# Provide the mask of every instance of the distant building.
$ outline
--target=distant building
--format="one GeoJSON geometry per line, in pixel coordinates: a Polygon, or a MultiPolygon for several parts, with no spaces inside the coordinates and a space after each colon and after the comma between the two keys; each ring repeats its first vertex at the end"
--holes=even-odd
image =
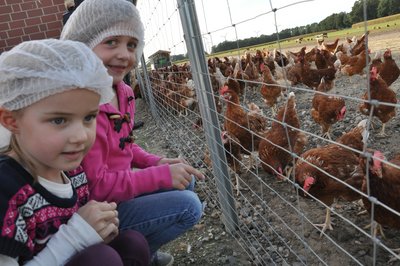
{"type": "Polygon", "coordinates": [[[155,69],[162,68],[167,66],[171,66],[170,57],[170,51],[159,50],[153,54],[149,56],[149,61],[150,59],[152,66],[153,64],[155,69]]]}

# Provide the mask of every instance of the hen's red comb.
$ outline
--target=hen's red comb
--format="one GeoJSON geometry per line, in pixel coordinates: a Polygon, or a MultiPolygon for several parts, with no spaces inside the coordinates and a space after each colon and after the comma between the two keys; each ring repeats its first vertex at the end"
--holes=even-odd
{"type": "Polygon", "coordinates": [[[229,87],[227,85],[223,86],[220,90],[220,94],[222,95],[229,90],[229,87]]]}
{"type": "Polygon", "coordinates": [[[381,160],[382,160],[386,159],[385,158],[382,152],[378,151],[374,151],[374,152],[373,156],[375,157],[373,160],[373,164],[374,168],[380,168],[382,163],[381,160]],[[376,158],[381,159],[379,160],[375,159],[376,158]]]}
{"type": "Polygon", "coordinates": [[[315,183],[315,179],[312,177],[307,177],[304,182],[303,188],[306,192],[307,191],[310,189],[311,185],[313,185],[315,183]]]}

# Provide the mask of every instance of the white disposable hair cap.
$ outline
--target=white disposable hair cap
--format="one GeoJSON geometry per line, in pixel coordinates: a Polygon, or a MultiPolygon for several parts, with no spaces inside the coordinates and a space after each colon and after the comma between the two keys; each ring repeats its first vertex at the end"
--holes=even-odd
{"type": "Polygon", "coordinates": [[[114,95],[112,88],[112,78],[108,73],[101,60],[88,47],[81,43],[73,41],[62,41],[54,39],[23,42],[7,52],[2,53],[0,57],[0,106],[10,110],[17,110],[30,105],[44,98],[54,94],[77,88],[85,88],[93,91],[97,93],[101,96],[101,103],[105,103],[110,101],[114,95]]]}
{"type": "Polygon", "coordinates": [[[65,39],[79,41],[85,43],[92,49],[100,43],[106,38],[113,36],[127,36],[134,37],[138,42],[135,52],[136,60],[136,65],[142,55],[144,44],[144,29],[139,12],[135,6],[130,2],[126,0],[85,0],[72,14],[63,28],[60,39],[65,39]]]}
{"type": "MultiPolygon", "coordinates": [[[[102,62],[93,51],[88,48],[85,44],[73,41],[64,41],[53,39],[41,40],[24,42],[16,46],[8,52],[3,52],[0,56],[0,106],[11,111],[21,109],[30,105],[42,99],[55,94],[78,88],[84,88],[97,93],[101,96],[100,103],[105,103],[110,101],[114,95],[112,88],[112,77],[108,75],[107,71],[102,62]]],[[[0,147],[4,147],[4,142],[3,137],[9,140],[0,125],[0,147]]]]}

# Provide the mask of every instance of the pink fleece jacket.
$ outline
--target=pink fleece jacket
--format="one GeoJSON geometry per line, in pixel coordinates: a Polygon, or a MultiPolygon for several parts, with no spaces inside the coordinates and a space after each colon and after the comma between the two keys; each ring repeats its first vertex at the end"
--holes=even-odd
{"type": "Polygon", "coordinates": [[[128,141],[120,141],[128,138],[134,123],[135,102],[132,88],[122,82],[117,85],[116,92],[119,104],[119,111],[108,103],[100,106],[100,111],[97,117],[97,127],[96,140],[92,148],[83,160],[82,165],[86,173],[89,182],[90,198],[99,201],[113,201],[118,203],[135,197],[145,193],[150,193],[160,189],[172,189],[172,180],[168,164],[156,166],[161,157],[148,153],[136,144],[128,141]],[[140,168],[140,170],[132,171],[131,167],[140,168]],[[122,125],[118,133],[118,125],[122,125]],[[121,121],[118,117],[127,119],[121,121]]]}

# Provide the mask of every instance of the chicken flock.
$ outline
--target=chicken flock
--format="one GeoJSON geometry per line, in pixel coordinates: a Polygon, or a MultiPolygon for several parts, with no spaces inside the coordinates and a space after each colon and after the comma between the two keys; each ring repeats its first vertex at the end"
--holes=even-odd
{"type": "MultiPolygon", "coordinates": [[[[386,159],[381,151],[367,149],[368,136],[374,132],[370,128],[380,125],[381,129],[377,136],[383,137],[391,133],[390,121],[395,117],[398,104],[396,93],[390,86],[399,78],[400,70],[389,49],[385,49],[382,56],[380,51],[372,51],[367,47],[368,32],[360,37],[346,38],[343,42],[338,39],[331,43],[320,41],[312,48],[304,47],[297,51],[286,52],[258,50],[253,54],[248,51],[241,58],[213,57],[208,59],[208,68],[215,108],[221,121],[221,141],[225,150],[228,165],[236,177],[236,184],[238,194],[240,189],[238,178],[246,167],[243,158],[250,158],[248,168],[259,167],[271,176],[275,177],[276,182],[289,181],[303,198],[312,198],[323,203],[326,207],[325,223],[314,225],[321,228],[321,236],[328,230],[333,229],[330,217],[331,208],[337,200],[362,202],[365,209],[379,225],[400,229],[400,216],[395,212],[400,212],[400,150],[391,158],[386,159]],[[354,125],[352,129],[335,139],[332,133],[335,124],[341,122],[348,113],[345,96],[335,93],[335,80],[339,77],[347,76],[350,83],[355,75],[365,76],[369,81],[362,96],[358,102],[358,110],[366,119],[354,125]],[[311,132],[326,143],[306,149],[309,136],[301,123],[296,106],[296,95],[305,89],[313,92],[314,96],[309,99],[311,107],[308,111],[314,121],[321,128],[321,132],[311,132]],[[263,105],[246,102],[246,90],[254,90],[259,96],[263,105]],[[264,115],[264,110],[269,110],[273,117],[264,115]]],[[[198,104],[189,64],[176,65],[151,72],[154,98],[174,114],[185,115],[189,112],[198,112],[198,104]]],[[[204,161],[211,167],[210,151],[206,151],[204,161]]],[[[204,125],[200,117],[193,126],[198,129],[204,125]]],[[[377,226],[374,234],[382,233],[377,226]]]]}

